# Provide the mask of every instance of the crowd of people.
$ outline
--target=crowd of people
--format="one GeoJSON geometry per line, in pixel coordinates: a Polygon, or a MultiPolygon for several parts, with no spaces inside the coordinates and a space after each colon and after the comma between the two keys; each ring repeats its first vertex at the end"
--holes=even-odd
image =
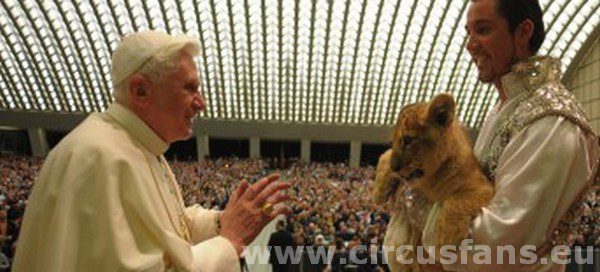
{"type": "Polygon", "coordinates": [[[186,205],[199,204],[206,208],[222,209],[226,205],[229,194],[244,179],[252,182],[274,171],[279,171],[282,180],[291,182],[292,186],[288,192],[293,198],[292,208],[293,212],[287,219],[286,227],[294,236],[295,244],[310,246],[318,244],[331,245],[342,243],[346,249],[358,245],[381,244],[389,217],[382,207],[376,206],[370,198],[370,183],[375,175],[373,167],[349,167],[341,163],[294,163],[288,169],[274,170],[264,161],[259,159],[249,159],[227,158],[193,163],[176,161],[171,163],[174,172],[182,187],[183,196],[186,205]]]}
{"type": "MultiPolygon", "coordinates": [[[[181,186],[186,205],[199,204],[206,208],[223,209],[227,203],[229,195],[244,179],[253,182],[274,171],[281,173],[281,179],[293,184],[287,193],[293,197],[292,208],[293,212],[287,219],[286,228],[293,236],[296,245],[311,246],[335,246],[338,251],[347,251],[359,245],[370,247],[382,245],[389,216],[383,208],[374,204],[370,196],[371,183],[375,174],[374,167],[350,167],[341,163],[295,163],[285,169],[272,169],[266,161],[258,159],[223,158],[198,162],[171,161],[171,166],[181,186]]],[[[23,213],[29,194],[43,162],[43,159],[23,156],[0,156],[0,242],[3,254],[11,260],[15,248],[23,213]]],[[[600,246],[600,192],[596,192],[596,199],[588,204],[590,208],[586,213],[584,221],[588,223],[587,234],[576,239],[576,245],[585,245],[600,246]]]]}
{"type": "MultiPolygon", "coordinates": [[[[23,215],[31,189],[43,163],[43,159],[39,158],[20,156],[0,156],[0,247],[4,256],[10,259],[12,259],[20,229],[23,215]]],[[[4,265],[0,258],[0,268],[4,265]]]]}
{"type": "Polygon", "coordinates": [[[294,199],[291,205],[293,213],[287,218],[286,229],[294,236],[294,245],[307,247],[316,246],[335,246],[338,251],[346,252],[359,245],[368,247],[381,246],[389,217],[382,207],[376,206],[370,197],[370,184],[375,174],[374,167],[349,167],[341,163],[314,163],[306,164],[301,162],[293,163],[286,169],[274,169],[265,160],[257,159],[226,158],[192,163],[177,161],[171,162],[172,168],[182,187],[183,197],[186,205],[199,204],[206,208],[223,209],[227,203],[229,194],[245,179],[252,182],[274,171],[280,172],[282,180],[288,181],[293,185],[288,192],[294,199]]]}

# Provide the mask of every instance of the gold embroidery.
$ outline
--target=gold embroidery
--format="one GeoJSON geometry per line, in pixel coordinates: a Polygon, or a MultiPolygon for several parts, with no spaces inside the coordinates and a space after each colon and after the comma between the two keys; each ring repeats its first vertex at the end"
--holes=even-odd
{"type": "MultiPolygon", "coordinates": [[[[501,119],[497,124],[499,128],[491,138],[491,147],[478,157],[481,168],[493,183],[495,176],[496,168],[500,157],[513,136],[534,122],[544,117],[551,116],[561,116],[574,123],[587,133],[593,134],[585,113],[574,97],[560,82],[560,61],[547,57],[533,57],[514,66],[510,75],[514,81],[508,84],[523,86],[526,94],[519,98],[515,111],[501,119]]],[[[555,226],[550,226],[549,240],[552,245],[571,245],[575,236],[583,232],[585,225],[581,222],[582,214],[589,208],[587,203],[593,203],[594,180],[597,180],[597,166],[600,161],[598,159],[588,183],[566,213],[555,226]]],[[[505,86],[506,90],[512,86],[505,86]]]]}

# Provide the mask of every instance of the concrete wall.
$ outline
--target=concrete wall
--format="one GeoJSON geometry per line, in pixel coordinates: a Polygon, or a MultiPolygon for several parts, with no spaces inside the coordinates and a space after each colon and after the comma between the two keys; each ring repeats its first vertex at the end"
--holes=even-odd
{"type": "MultiPolygon", "coordinates": [[[[375,144],[384,144],[390,141],[392,126],[369,126],[321,124],[297,124],[278,122],[256,122],[228,120],[195,120],[194,129],[197,140],[197,150],[199,160],[210,154],[208,141],[210,137],[238,139],[243,138],[250,139],[250,157],[260,157],[260,140],[264,139],[279,140],[296,140],[301,141],[301,158],[306,161],[310,161],[310,145],[312,141],[336,143],[343,142],[351,142],[351,153],[349,159],[351,166],[359,166],[361,159],[361,147],[362,143],[375,144]]],[[[47,130],[56,130],[69,131],[86,118],[87,114],[44,113],[34,112],[16,112],[0,110],[0,126],[28,129],[34,150],[36,156],[44,157],[48,151],[47,144],[44,137],[33,137],[47,130]]]]}
{"type": "Polygon", "coordinates": [[[574,94],[582,104],[590,119],[591,125],[596,134],[600,134],[600,37],[595,34],[595,40],[593,39],[589,41],[588,48],[584,45],[583,51],[577,54],[581,54],[580,60],[574,59],[579,62],[572,71],[572,75],[566,74],[565,84],[574,94]]]}

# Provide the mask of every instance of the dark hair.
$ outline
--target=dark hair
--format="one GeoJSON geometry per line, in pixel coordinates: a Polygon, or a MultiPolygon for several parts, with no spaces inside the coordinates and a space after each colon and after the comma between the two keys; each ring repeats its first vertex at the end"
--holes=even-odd
{"type": "Polygon", "coordinates": [[[530,19],[534,25],[534,29],[529,44],[529,48],[532,53],[536,54],[540,48],[546,36],[543,20],[543,14],[538,0],[496,0],[498,10],[500,15],[507,20],[510,31],[513,33],[520,24],[527,19],[530,19]]]}

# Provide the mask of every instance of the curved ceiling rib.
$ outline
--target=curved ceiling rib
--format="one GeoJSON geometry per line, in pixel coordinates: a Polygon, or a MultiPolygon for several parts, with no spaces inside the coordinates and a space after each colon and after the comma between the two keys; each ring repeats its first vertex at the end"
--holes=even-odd
{"type": "MultiPolygon", "coordinates": [[[[104,110],[111,102],[110,57],[120,36],[142,29],[158,29],[175,34],[186,34],[199,39],[202,53],[196,60],[199,66],[202,89],[210,108],[200,116],[209,119],[357,125],[393,125],[400,108],[407,104],[425,100],[440,92],[452,92],[459,104],[459,118],[473,129],[480,126],[486,114],[498,99],[491,86],[477,81],[476,70],[465,49],[466,37],[464,27],[468,1],[432,0],[258,0],[185,0],[170,2],[155,0],[81,0],[48,1],[35,0],[2,0],[0,11],[0,110],[79,113],[104,110]]],[[[539,53],[561,58],[563,71],[570,66],[577,53],[600,23],[600,0],[541,0],[548,36],[539,53]]]]}

